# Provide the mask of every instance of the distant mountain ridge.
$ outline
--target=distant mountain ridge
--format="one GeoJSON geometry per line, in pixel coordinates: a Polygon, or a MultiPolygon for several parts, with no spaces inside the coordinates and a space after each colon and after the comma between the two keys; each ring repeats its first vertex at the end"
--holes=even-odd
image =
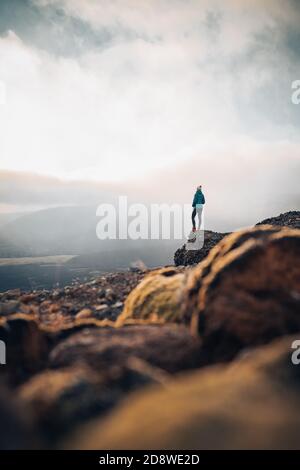
{"type": "Polygon", "coordinates": [[[97,266],[108,270],[126,266],[132,262],[140,259],[148,266],[154,266],[172,263],[173,254],[180,241],[176,240],[99,240],[96,235],[96,226],[100,219],[96,215],[96,208],[92,206],[67,206],[47,209],[23,215],[3,226],[0,232],[0,257],[9,258],[35,256],[64,255],[78,255],[78,259],[73,261],[77,266],[81,263],[86,266],[97,266]]]}

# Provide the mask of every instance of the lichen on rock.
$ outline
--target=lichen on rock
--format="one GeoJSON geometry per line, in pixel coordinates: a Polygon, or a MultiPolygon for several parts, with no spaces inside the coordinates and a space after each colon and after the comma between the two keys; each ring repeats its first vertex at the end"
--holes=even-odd
{"type": "Polygon", "coordinates": [[[151,273],[147,275],[129,295],[126,300],[123,311],[117,321],[117,325],[133,323],[153,323],[180,322],[184,321],[181,308],[181,296],[185,276],[183,272],[178,271],[176,268],[171,267],[152,271],[151,273]]]}

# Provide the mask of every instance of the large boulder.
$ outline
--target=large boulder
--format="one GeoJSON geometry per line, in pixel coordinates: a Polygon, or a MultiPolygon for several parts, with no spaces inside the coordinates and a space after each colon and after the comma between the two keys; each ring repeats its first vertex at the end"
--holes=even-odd
{"type": "Polygon", "coordinates": [[[36,317],[32,315],[18,314],[13,314],[0,319],[0,339],[5,342],[6,348],[6,364],[1,371],[2,378],[12,385],[16,385],[24,381],[30,376],[43,368],[47,359],[51,346],[51,338],[45,334],[40,328],[36,317]]]}
{"type": "Polygon", "coordinates": [[[153,271],[142,280],[135,289],[133,289],[126,299],[123,311],[117,320],[117,325],[133,323],[149,323],[183,322],[181,314],[181,296],[184,278],[184,274],[172,267],[170,268],[164,268],[153,271]]]}
{"type": "Polygon", "coordinates": [[[228,234],[222,233],[205,230],[204,233],[204,242],[203,247],[199,250],[187,250],[185,244],[175,252],[174,257],[174,264],[177,266],[185,266],[192,265],[196,264],[200,262],[207,256],[209,252],[217,243],[228,234]]]}
{"type": "Polygon", "coordinates": [[[189,329],[182,325],[170,324],[161,326],[153,325],[145,325],[129,326],[117,328],[85,329],[60,342],[52,351],[49,357],[49,367],[54,369],[71,366],[79,362],[84,362],[92,369],[98,371],[108,370],[116,365],[126,364],[129,359],[135,358],[145,361],[153,367],[159,368],[165,372],[172,373],[195,367],[199,364],[200,340],[191,336],[189,329]]]}
{"type": "Polygon", "coordinates": [[[92,369],[85,364],[76,364],[70,367],[57,370],[46,370],[36,375],[19,388],[19,397],[23,402],[23,406],[31,413],[36,431],[42,438],[47,447],[55,445],[57,441],[69,432],[74,430],[76,426],[81,425],[88,419],[94,418],[107,411],[131,391],[151,383],[161,384],[166,380],[166,375],[142,361],[134,360],[129,360],[120,364],[114,364],[99,370],[92,369]]]}
{"type": "Polygon", "coordinates": [[[9,389],[2,385],[1,384],[0,391],[0,450],[11,450],[35,448],[39,446],[39,442],[33,434],[33,425],[30,414],[21,401],[17,399],[17,397],[12,395],[9,389]]]}
{"type": "Polygon", "coordinates": [[[200,340],[192,337],[188,328],[182,325],[171,324],[160,326],[129,326],[117,328],[86,328],[75,333],[62,340],[52,349],[45,369],[28,380],[17,390],[26,407],[33,415],[37,431],[46,441],[49,446],[54,446],[59,439],[90,418],[94,418],[106,412],[131,392],[152,383],[165,384],[171,373],[198,367],[200,348],[200,340]]]}
{"type": "Polygon", "coordinates": [[[223,449],[299,449],[300,417],[300,366],[294,365],[291,360],[291,346],[294,338],[286,338],[245,355],[227,366],[214,366],[182,376],[174,380],[165,387],[153,387],[132,395],[124,402],[106,419],[95,422],[79,433],[71,443],[71,447],[83,449],[223,449]]]}
{"type": "Polygon", "coordinates": [[[192,332],[201,336],[204,362],[231,360],[240,349],[265,343],[278,336],[300,331],[300,230],[268,226],[258,226],[258,227],[234,233],[226,237],[211,252],[207,259],[189,272],[183,298],[183,310],[192,316],[192,332]]]}
{"type": "Polygon", "coordinates": [[[108,320],[98,320],[94,318],[86,318],[80,319],[74,318],[67,321],[56,318],[53,324],[46,324],[39,319],[36,315],[20,313],[14,313],[0,318],[0,340],[4,341],[6,348],[6,364],[1,372],[1,376],[12,386],[18,385],[26,380],[31,376],[46,367],[50,351],[61,341],[74,333],[79,332],[87,327],[91,328],[102,327],[116,324],[108,320]]]}

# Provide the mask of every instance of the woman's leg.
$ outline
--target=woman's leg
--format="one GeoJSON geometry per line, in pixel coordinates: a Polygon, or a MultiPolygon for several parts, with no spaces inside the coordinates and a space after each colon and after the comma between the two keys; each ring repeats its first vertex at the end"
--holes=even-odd
{"type": "Polygon", "coordinates": [[[193,208],[192,217],[192,222],[193,228],[195,231],[196,227],[195,219],[196,213],[196,208],[193,208]]]}
{"type": "Polygon", "coordinates": [[[198,229],[199,231],[201,227],[202,217],[202,212],[203,208],[201,207],[202,208],[197,208],[198,222],[198,229]]]}

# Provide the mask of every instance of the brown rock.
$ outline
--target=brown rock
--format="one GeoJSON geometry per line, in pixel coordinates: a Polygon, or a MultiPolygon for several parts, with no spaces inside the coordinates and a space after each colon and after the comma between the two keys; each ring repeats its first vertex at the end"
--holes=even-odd
{"type": "Polygon", "coordinates": [[[124,402],[106,419],[99,420],[85,429],[85,433],[79,432],[76,439],[72,441],[71,447],[83,449],[260,449],[299,449],[300,417],[300,366],[293,365],[291,361],[291,346],[293,338],[285,338],[246,355],[227,366],[215,366],[187,374],[174,380],[165,388],[153,387],[132,395],[124,402]]]}
{"type": "Polygon", "coordinates": [[[169,324],[161,326],[150,325],[146,326],[131,326],[116,328],[107,328],[95,329],[87,328],[72,335],[57,345],[51,352],[49,360],[49,366],[55,368],[68,367],[83,361],[94,370],[103,371],[115,366],[124,364],[131,358],[138,358],[169,373],[172,373],[195,367],[199,364],[200,342],[198,338],[193,338],[188,329],[182,325],[169,324]]]}
{"type": "Polygon", "coordinates": [[[28,410],[24,409],[23,405],[16,397],[12,397],[10,390],[3,386],[1,386],[0,391],[0,450],[12,450],[33,448],[38,446],[38,441],[33,436],[33,429],[32,424],[28,410]]]}
{"type": "Polygon", "coordinates": [[[88,419],[93,418],[114,406],[126,393],[151,383],[163,383],[166,379],[165,375],[141,361],[131,361],[121,365],[115,364],[104,370],[93,370],[83,364],[77,364],[71,367],[57,370],[45,370],[28,381],[19,389],[19,395],[28,411],[34,416],[34,423],[37,431],[46,441],[48,446],[53,446],[61,436],[71,431],[78,425],[83,423],[88,419]]]}
{"type": "Polygon", "coordinates": [[[153,271],[147,275],[129,295],[126,300],[123,311],[117,320],[117,324],[121,325],[125,323],[153,323],[182,322],[180,303],[184,276],[182,273],[177,271],[176,268],[164,268],[153,271]]]}
{"type": "Polygon", "coordinates": [[[44,366],[50,347],[50,340],[39,327],[36,319],[33,315],[15,314],[0,320],[0,339],[6,343],[6,364],[2,371],[2,376],[7,378],[10,383],[15,385],[27,379],[32,374],[38,371],[44,366]]]}
{"type": "Polygon", "coordinates": [[[8,315],[14,313],[16,313],[20,304],[20,302],[18,301],[11,300],[4,302],[0,302],[0,315],[8,315]]]}
{"type": "Polygon", "coordinates": [[[27,293],[29,294],[24,294],[20,296],[20,302],[26,303],[34,301],[37,297],[38,295],[35,293],[27,293]]]}
{"type": "Polygon", "coordinates": [[[177,266],[185,266],[197,264],[203,260],[207,256],[211,249],[215,246],[228,234],[222,233],[205,230],[204,233],[204,242],[203,247],[199,250],[186,250],[185,244],[175,252],[174,257],[174,264],[177,266]]]}
{"type": "Polygon", "coordinates": [[[18,289],[12,289],[7,291],[3,293],[3,296],[7,299],[11,299],[17,297],[19,297],[21,294],[21,290],[17,288],[18,289]]]}
{"type": "Polygon", "coordinates": [[[201,336],[206,362],[231,359],[241,348],[265,343],[277,336],[300,331],[300,298],[299,294],[300,276],[300,230],[267,226],[261,226],[232,234],[225,238],[212,250],[207,258],[188,274],[182,309],[192,315],[192,332],[201,336]]]}
{"type": "Polygon", "coordinates": [[[80,331],[88,326],[91,328],[107,326],[107,320],[99,321],[93,318],[70,319],[66,318],[59,314],[53,313],[47,317],[52,320],[48,325],[40,321],[36,315],[21,313],[0,317],[0,339],[6,343],[6,350],[7,362],[2,374],[12,385],[16,385],[28,379],[32,374],[36,373],[46,366],[50,350],[60,341],[73,333],[80,331]]]}
{"type": "Polygon", "coordinates": [[[92,310],[87,308],[82,309],[76,316],[76,319],[87,318],[88,318],[92,316],[92,310]]]}
{"type": "Polygon", "coordinates": [[[60,305],[54,303],[50,305],[49,311],[52,313],[56,313],[60,311],[60,305]]]}

